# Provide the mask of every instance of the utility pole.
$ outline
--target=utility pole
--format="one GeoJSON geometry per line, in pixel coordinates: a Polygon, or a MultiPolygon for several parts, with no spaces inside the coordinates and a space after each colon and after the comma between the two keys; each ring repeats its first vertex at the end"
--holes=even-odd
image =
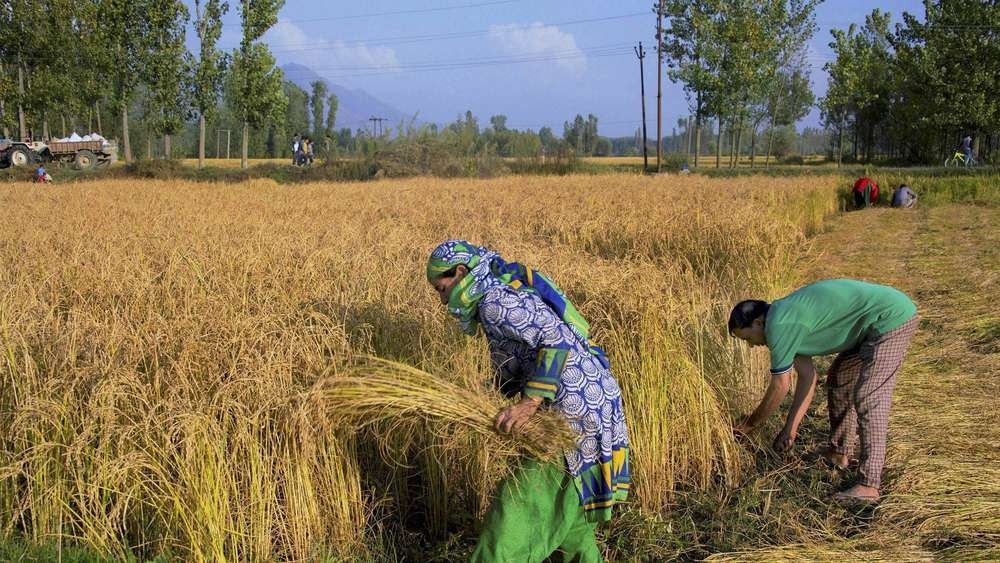
{"type": "Polygon", "coordinates": [[[383,134],[384,130],[382,124],[388,118],[378,117],[372,116],[367,120],[372,122],[372,135],[375,137],[379,137],[383,134]]]}
{"type": "Polygon", "coordinates": [[[662,132],[662,69],[663,65],[662,44],[663,43],[662,32],[663,0],[659,0],[657,10],[657,31],[656,35],[657,43],[657,144],[657,172],[661,172],[662,132]]]}
{"type": "Polygon", "coordinates": [[[644,98],[644,81],[643,60],[645,52],[640,41],[638,47],[634,47],[635,53],[639,61],[640,71],[641,100],[642,114],[642,145],[644,161],[644,172],[648,171],[647,141],[646,124],[646,118],[644,98]]]}
{"type": "Polygon", "coordinates": [[[686,135],[686,146],[685,161],[689,160],[691,155],[692,147],[692,117],[689,115],[687,118],[685,129],[686,135]]]}
{"type": "Polygon", "coordinates": [[[225,132],[227,136],[226,151],[226,159],[228,160],[230,157],[230,149],[231,129],[217,129],[217,142],[216,159],[220,158],[220,147],[221,133],[225,132]]]}

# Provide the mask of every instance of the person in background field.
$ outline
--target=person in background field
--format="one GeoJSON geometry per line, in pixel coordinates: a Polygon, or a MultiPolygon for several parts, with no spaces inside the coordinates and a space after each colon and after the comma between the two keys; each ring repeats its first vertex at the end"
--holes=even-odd
{"type": "Polygon", "coordinates": [[[604,352],[589,342],[589,326],[563,292],[543,274],[517,263],[505,262],[496,252],[465,241],[453,240],[438,245],[427,262],[427,278],[464,332],[473,337],[481,332],[487,339],[495,372],[494,383],[508,398],[520,393],[520,401],[498,412],[495,421],[496,430],[507,433],[518,429],[541,408],[549,408],[563,415],[576,436],[576,449],[566,450],[561,464],[525,459],[502,484],[487,515],[471,562],[542,562],[559,549],[563,560],[587,563],[600,561],[602,556],[594,535],[597,524],[610,520],[614,505],[626,499],[630,487],[629,440],[621,393],[604,352]]]}
{"type": "Polygon", "coordinates": [[[292,143],[292,162],[294,166],[299,164],[301,144],[301,137],[299,133],[297,133],[293,136],[292,143]]]}
{"type": "Polygon", "coordinates": [[[855,183],[852,190],[855,206],[858,209],[863,209],[868,207],[877,202],[879,194],[879,188],[876,182],[866,175],[858,179],[855,183]]]}
{"type": "Polygon", "coordinates": [[[52,183],[52,178],[40,163],[36,171],[36,182],[41,183],[52,183]]]}
{"type": "Polygon", "coordinates": [[[306,166],[311,166],[314,160],[314,141],[310,138],[306,136],[304,143],[304,147],[303,164],[306,166]]]}
{"type": "Polygon", "coordinates": [[[893,192],[891,206],[898,208],[910,208],[915,207],[917,200],[917,196],[910,187],[904,184],[902,184],[893,192]]]}
{"type": "Polygon", "coordinates": [[[815,389],[817,379],[812,357],[838,353],[827,373],[828,408],[830,423],[829,444],[820,454],[838,468],[847,469],[853,452],[856,432],[860,437],[860,452],[857,481],[852,487],[833,495],[839,503],[877,502],[886,452],[886,441],[893,390],[910,341],[918,325],[917,307],[905,294],[891,287],[847,279],[835,279],[812,283],[773,303],[757,300],[742,301],[733,308],[728,323],[729,334],[754,346],[765,346],[770,350],[771,378],[765,395],[754,412],[734,425],[734,433],[744,434],[761,424],[776,410],[789,390],[792,368],[797,374],[794,396],[784,427],[773,441],[774,450],[785,453],[794,445],[799,425],[807,410],[815,389]]]}

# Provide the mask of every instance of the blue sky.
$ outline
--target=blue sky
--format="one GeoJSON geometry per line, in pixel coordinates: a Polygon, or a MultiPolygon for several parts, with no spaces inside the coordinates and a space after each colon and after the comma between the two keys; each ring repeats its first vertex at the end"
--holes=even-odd
{"type": "MultiPolygon", "coordinates": [[[[418,112],[421,121],[450,122],[469,109],[485,124],[491,114],[507,114],[509,127],[523,129],[550,126],[560,135],[563,123],[578,113],[598,115],[600,134],[611,136],[630,135],[641,125],[638,64],[631,47],[641,40],[648,51],[645,61],[647,125],[651,137],[655,136],[655,18],[651,10],[653,0],[620,2],[512,0],[374,0],[349,4],[317,0],[287,0],[279,15],[281,22],[264,36],[280,64],[296,62],[310,67],[335,84],[363,90],[406,113],[418,112]]],[[[865,14],[876,8],[892,13],[896,22],[904,10],[922,16],[921,0],[826,0],[817,10],[818,32],[810,44],[814,91],[821,96],[827,83],[821,66],[830,59],[829,30],[863,22],[865,14]]],[[[664,126],[666,135],[679,117],[688,113],[684,91],[664,78],[664,126]]],[[[235,10],[226,16],[220,47],[231,49],[239,43],[239,19],[235,10]]],[[[818,112],[813,112],[802,124],[817,125],[818,112]]],[[[189,32],[189,46],[197,44],[189,32]]]]}

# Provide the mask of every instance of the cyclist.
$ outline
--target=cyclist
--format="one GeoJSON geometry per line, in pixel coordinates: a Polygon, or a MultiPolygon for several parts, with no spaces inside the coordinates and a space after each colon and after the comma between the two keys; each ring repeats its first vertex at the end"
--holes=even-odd
{"type": "Polygon", "coordinates": [[[972,136],[968,134],[962,139],[961,150],[965,156],[965,164],[969,165],[973,162],[972,143],[972,136]]]}

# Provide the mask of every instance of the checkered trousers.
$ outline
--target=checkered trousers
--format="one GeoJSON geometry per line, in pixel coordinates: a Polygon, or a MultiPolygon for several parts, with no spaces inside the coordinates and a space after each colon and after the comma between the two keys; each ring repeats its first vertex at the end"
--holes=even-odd
{"type": "Polygon", "coordinates": [[[886,440],[893,390],[910,341],[917,328],[918,317],[914,317],[898,328],[863,342],[856,348],[842,352],[835,359],[828,372],[828,407],[831,427],[830,444],[834,451],[850,456],[853,452],[855,435],[860,436],[860,451],[859,484],[879,488],[886,452],[886,440]]]}

